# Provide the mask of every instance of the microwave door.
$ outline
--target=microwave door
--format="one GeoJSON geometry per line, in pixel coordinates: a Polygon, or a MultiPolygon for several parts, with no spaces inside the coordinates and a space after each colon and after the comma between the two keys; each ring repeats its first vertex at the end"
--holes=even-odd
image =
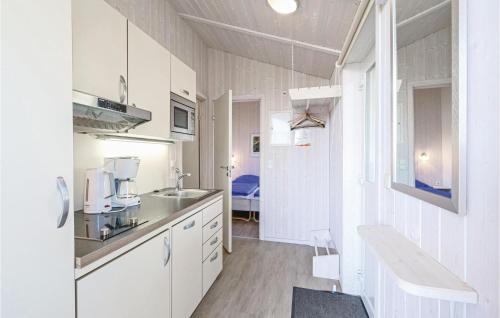
{"type": "Polygon", "coordinates": [[[175,106],[174,109],[174,126],[175,130],[181,132],[185,132],[185,133],[189,132],[189,122],[190,112],[182,108],[175,106]]]}

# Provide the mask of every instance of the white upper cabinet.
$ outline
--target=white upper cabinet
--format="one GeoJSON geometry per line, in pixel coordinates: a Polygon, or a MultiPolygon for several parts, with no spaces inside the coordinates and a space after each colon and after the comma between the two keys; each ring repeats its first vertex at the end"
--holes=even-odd
{"type": "Polygon", "coordinates": [[[72,0],[73,40],[73,89],[117,102],[126,103],[127,69],[127,19],[103,0],[72,0]]]}
{"type": "Polygon", "coordinates": [[[170,138],[170,96],[169,92],[170,82],[170,52],[129,21],[128,24],[128,73],[129,77],[128,90],[128,104],[134,106],[146,109],[152,112],[152,120],[139,126],[130,132],[136,134],[166,138],[170,138]]]}
{"type": "Polygon", "coordinates": [[[167,230],[148,241],[77,281],[77,318],[134,318],[138,317],[159,318],[169,318],[171,314],[171,290],[170,277],[171,273],[170,240],[170,231],[167,230]]]}
{"type": "Polygon", "coordinates": [[[188,66],[182,62],[182,61],[172,54],[171,57],[171,91],[176,94],[187,99],[192,101],[196,103],[196,72],[194,71],[188,66]]]}

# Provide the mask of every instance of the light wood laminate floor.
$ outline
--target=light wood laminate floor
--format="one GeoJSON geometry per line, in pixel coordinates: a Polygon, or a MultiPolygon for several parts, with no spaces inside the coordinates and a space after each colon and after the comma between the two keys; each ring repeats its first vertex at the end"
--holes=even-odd
{"type": "MultiPolygon", "coordinates": [[[[291,317],[292,290],[294,286],[322,290],[331,290],[335,281],[325,279],[313,278],[312,273],[312,258],[314,251],[313,247],[290,244],[278,243],[249,239],[233,238],[233,254],[225,254],[223,271],[206,295],[192,317],[229,317],[233,318],[246,317],[291,317]]],[[[337,289],[340,289],[337,283],[337,289]]]]}
{"type": "Polygon", "coordinates": [[[232,233],[233,237],[253,238],[258,239],[259,237],[259,223],[253,222],[255,221],[251,221],[245,222],[247,221],[237,219],[233,219],[232,228],[232,233]]]}

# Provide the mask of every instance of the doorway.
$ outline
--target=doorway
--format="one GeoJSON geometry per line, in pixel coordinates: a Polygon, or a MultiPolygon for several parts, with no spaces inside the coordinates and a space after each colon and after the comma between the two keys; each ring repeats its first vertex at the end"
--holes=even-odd
{"type": "Polygon", "coordinates": [[[260,205],[260,158],[261,154],[260,129],[260,100],[241,101],[233,100],[232,123],[232,181],[233,185],[232,189],[232,210],[233,216],[232,221],[233,237],[253,239],[259,239],[260,205]]]}

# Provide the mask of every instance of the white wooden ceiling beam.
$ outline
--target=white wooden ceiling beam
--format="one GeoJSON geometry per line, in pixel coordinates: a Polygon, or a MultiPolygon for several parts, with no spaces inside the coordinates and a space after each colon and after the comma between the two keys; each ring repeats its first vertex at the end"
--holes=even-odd
{"type": "Polygon", "coordinates": [[[184,19],[204,24],[213,26],[227,30],[249,35],[274,41],[282,43],[291,44],[295,46],[304,48],[319,52],[337,56],[340,55],[341,51],[336,49],[295,40],[288,38],[274,35],[267,33],[257,31],[224,23],[203,18],[195,16],[182,13],[178,14],[184,19]]]}
{"type": "Polygon", "coordinates": [[[438,10],[451,3],[451,0],[444,0],[444,1],[430,8],[418,13],[417,14],[402,21],[396,24],[398,28],[411,23],[412,22],[430,14],[435,11],[438,10]]]}

